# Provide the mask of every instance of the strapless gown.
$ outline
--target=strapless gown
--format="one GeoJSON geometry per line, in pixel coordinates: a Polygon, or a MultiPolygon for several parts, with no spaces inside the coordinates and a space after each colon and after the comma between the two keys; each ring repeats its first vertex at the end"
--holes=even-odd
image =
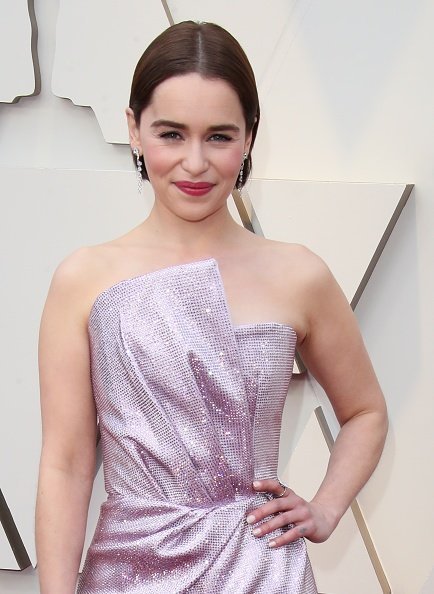
{"type": "Polygon", "coordinates": [[[120,282],[98,295],[89,317],[92,381],[100,428],[107,500],[102,505],[97,528],[79,581],[78,594],[317,594],[304,540],[273,550],[266,545],[271,536],[256,538],[245,520],[247,511],[267,501],[267,495],[253,492],[253,478],[275,478],[282,411],[292,371],[296,334],[289,326],[271,322],[233,327],[217,262],[211,259],[166,268],[120,282]]]}

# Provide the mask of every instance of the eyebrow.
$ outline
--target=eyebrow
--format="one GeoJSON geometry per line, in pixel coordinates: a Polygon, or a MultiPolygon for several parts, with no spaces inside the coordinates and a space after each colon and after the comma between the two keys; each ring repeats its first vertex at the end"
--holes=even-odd
{"type": "MultiPolygon", "coordinates": [[[[167,127],[179,129],[183,130],[187,129],[187,125],[181,123],[163,119],[155,120],[151,125],[152,128],[167,127]]],[[[221,124],[215,125],[209,127],[207,131],[215,131],[228,130],[232,131],[236,133],[240,132],[240,128],[234,124],[228,123],[221,124]]]]}

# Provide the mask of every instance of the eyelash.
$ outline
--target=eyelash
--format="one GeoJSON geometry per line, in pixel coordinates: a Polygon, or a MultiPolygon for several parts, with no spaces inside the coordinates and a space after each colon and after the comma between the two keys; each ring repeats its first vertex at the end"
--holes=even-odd
{"type": "Polygon", "coordinates": [[[231,137],[224,134],[222,134],[216,133],[211,136],[210,139],[214,139],[218,142],[227,142],[231,140],[231,137]]]}
{"type": "Polygon", "coordinates": [[[177,140],[181,138],[178,132],[172,131],[168,132],[164,132],[159,135],[160,137],[161,138],[169,140],[177,140]]]}
{"type": "MultiPolygon", "coordinates": [[[[177,131],[169,131],[159,134],[160,138],[166,139],[170,141],[175,141],[183,138],[181,136],[177,131]]],[[[217,142],[228,142],[233,139],[229,136],[224,134],[216,133],[210,136],[209,140],[217,142]]]]}

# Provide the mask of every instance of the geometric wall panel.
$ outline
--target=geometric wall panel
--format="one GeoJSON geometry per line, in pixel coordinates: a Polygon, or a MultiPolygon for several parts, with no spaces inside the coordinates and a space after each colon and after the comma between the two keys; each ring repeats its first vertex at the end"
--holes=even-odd
{"type": "Polygon", "coordinates": [[[188,19],[217,23],[225,28],[239,41],[246,53],[253,68],[259,89],[261,91],[261,82],[268,73],[273,64],[277,47],[279,46],[283,37],[287,38],[293,31],[297,18],[298,13],[309,3],[304,0],[273,0],[273,2],[259,2],[253,3],[249,0],[221,0],[217,2],[213,0],[167,0],[167,4],[174,22],[180,22],[188,19]],[[260,36],[261,42],[257,43],[260,36]],[[253,12],[255,18],[251,18],[253,12]],[[250,14],[250,18],[245,17],[250,14]]]}
{"type": "Polygon", "coordinates": [[[355,307],[391,232],[410,194],[412,186],[404,184],[393,184],[357,183],[251,179],[247,192],[264,235],[271,239],[304,244],[325,260],[341,286],[350,303],[355,307]]]}
{"type": "Polygon", "coordinates": [[[128,134],[125,122],[125,109],[128,105],[130,87],[134,68],[140,56],[151,40],[169,26],[165,10],[159,0],[132,0],[127,3],[96,0],[89,2],[85,0],[60,0],[56,34],[56,49],[52,80],[52,90],[55,95],[71,99],[75,105],[90,106],[94,112],[106,142],[128,144],[128,134]]]}
{"type": "MultiPolygon", "coordinates": [[[[245,225],[256,233],[275,240],[303,244],[322,257],[330,268],[351,305],[355,308],[402,210],[407,202],[413,186],[404,184],[357,183],[251,179],[241,194],[233,191],[233,197],[245,225]]],[[[297,356],[294,368],[295,374],[304,367],[297,356]]]]}
{"type": "Polygon", "coordinates": [[[13,103],[23,96],[33,95],[38,92],[39,81],[35,81],[35,67],[39,75],[35,53],[35,66],[34,66],[32,54],[33,45],[36,41],[36,25],[33,12],[33,3],[26,0],[2,0],[1,5],[0,32],[0,102],[13,103]]]}

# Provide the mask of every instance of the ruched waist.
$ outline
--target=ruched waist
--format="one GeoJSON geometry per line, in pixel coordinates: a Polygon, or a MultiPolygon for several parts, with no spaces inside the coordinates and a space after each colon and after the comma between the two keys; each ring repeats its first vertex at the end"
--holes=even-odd
{"type": "Polygon", "coordinates": [[[214,502],[205,507],[202,502],[196,507],[178,504],[163,500],[153,500],[134,496],[112,495],[103,503],[96,533],[91,549],[98,549],[102,551],[127,549],[146,539],[146,548],[152,548],[153,539],[158,537],[158,549],[160,555],[165,543],[170,543],[170,554],[182,557],[187,549],[189,554],[194,550],[201,551],[208,537],[218,533],[218,539],[223,547],[228,540],[234,537],[235,532],[242,533],[246,536],[250,535],[251,528],[244,522],[248,511],[268,501],[266,494],[239,495],[234,501],[214,502]]]}
{"type": "MultiPolygon", "coordinates": [[[[112,496],[103,504],[95,536],[90,548],[77,594],[115,594],[126,591],[138,594],[175,594],[180,593],[208,594],[215,591],[217,582],[221,593],[241,593],[269,594],[287,592],[295,593],[316,592],[316,590],[301,589],[306,579],[312,579],[303,539],[279,549],[272,550],[266,545],[272,535],[262,538],[253,537],[252,529],[245,520],[248,511],[267,501],[266,494],[253,494],[240,497],[234,501],[219,503],[209,507],[189,507],[165,501],[152,501],[135,497],[112,496]],[[286,583],[291,583],[291,590],[283,588],[286,583]],[[131,588],[133,582],[137,582],[137,590],[131,588]]],[[[273,535],[283,532],[279,529],[273,535]]]]}

